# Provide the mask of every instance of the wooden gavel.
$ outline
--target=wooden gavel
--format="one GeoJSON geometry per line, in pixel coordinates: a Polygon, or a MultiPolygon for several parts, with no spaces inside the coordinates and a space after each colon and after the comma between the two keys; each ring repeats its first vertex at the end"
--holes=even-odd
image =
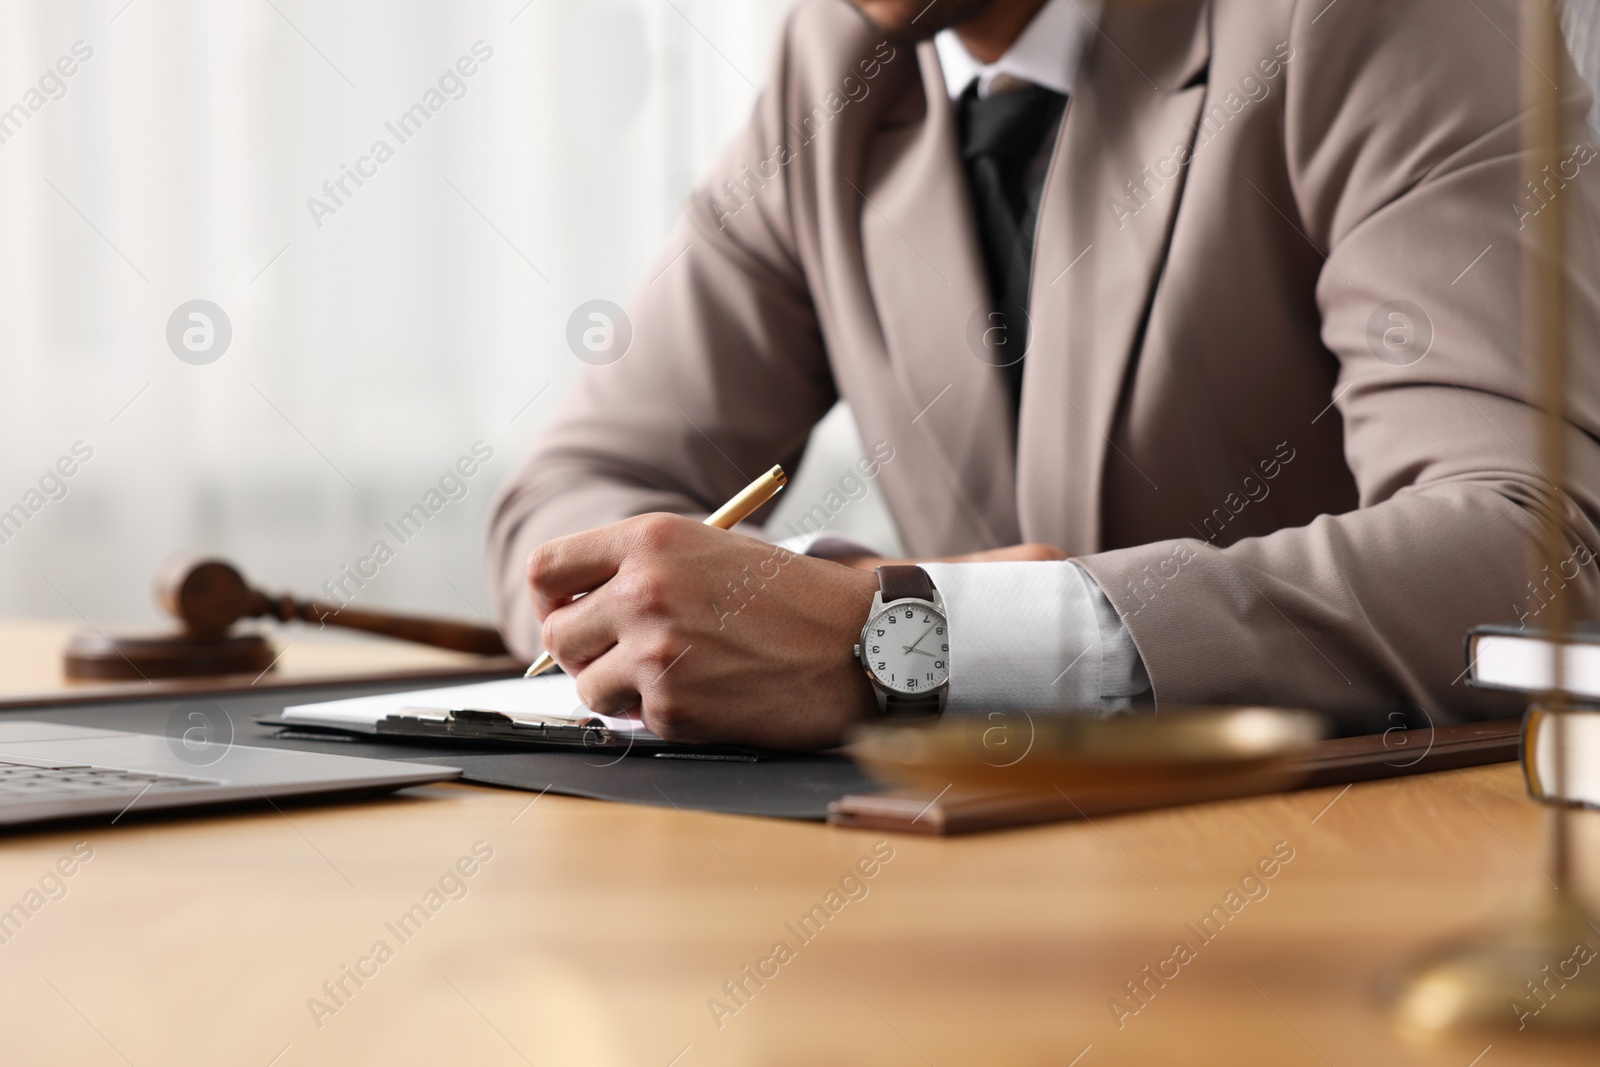
{"type": "Polygon", "coordinates": [[[507,649],[499,633],[490,627],[372,610],[359,610],[286,595],[273,596],[251,587],[238,569],[221,560],[184,558],[163,567],[155,579],[156,601],[183,626],[180,633],[108,637],[96,633],[74,635],[66,651],[64,664],[67,677],[82,680],[145,680],[264,673],[272,668],[278,657],[271,644],[259,634],[229,632],[236,622],[249,618],[271,618],[282,622],[299,621],[356,630],[459,652],[489,656],[507,655],[507,649]]]}
{"type": "Polygon", "coordinates": [[[237,569],[224,561],[183,559],[166,566],[156,577],[156,598],[165,611],[181,622],[190,635],[205,637],[221,636],[235,623],[244,618],[272,618],[282,622],[301,621],[367,632],[455,651],[485,655],[505,655],[507,650],[497,630],[477,625],[384,612],[354,609],[286,595],[272,596],[251,587],[237,569]]]}

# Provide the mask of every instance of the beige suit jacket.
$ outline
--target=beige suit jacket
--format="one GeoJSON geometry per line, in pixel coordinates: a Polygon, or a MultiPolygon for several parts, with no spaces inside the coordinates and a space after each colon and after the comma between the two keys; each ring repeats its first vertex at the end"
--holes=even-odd
{"type": "MultiPolygon", "coordinates": [[[[560,414],[500,494],[493,517],[488,569],[507,637],[526,655],[538,647],[523,576],[527,552],[542,540],[655,509],[704,514],[772,463],[795,464],[815,423],[841,395],[850,402],[865,439],[893,445],[878,482],[910,551],[923,558],[1032,541],[1060,545],[1097,579],[1129,627],[1160,703],[1259,702],[1320,708],[1369,723],[1408,706],[1445,721],[1511,707],[1461,683],[1463,633],[1478,623],[1537,623],[1558,584],[1580,616],[1595,617],[1600,600],[1600,442],[1600,158],[1577,142],[1538,196],[1519,185],[1519,58],[1513,0],[1193,0],[1109,10],[1083,67],[1052,156],[1040,210],[1020,424],[1014,426],[1003,373],[975,357],[968,331],[988,299],[950,104],[932,47],[888,43],[843,0],[801,0],[787,22],[770,83],[746,126],[692,197],[652,276],[630,305],[633,347],[614,365],[586,368],[560,414]],[[1521,359],[1520,225],[1557,196],[1568,213],[1572,262],[1571,497],[1558,497],[1537,470],[1521,359]],[[1529,585],[1529,548],[1542,520],[1559,522],[1575,561],[1541,590],[1529,585]]],[[[1576,81],[1565,108],[1576,138],[1591,95],[1576,81]]]]}

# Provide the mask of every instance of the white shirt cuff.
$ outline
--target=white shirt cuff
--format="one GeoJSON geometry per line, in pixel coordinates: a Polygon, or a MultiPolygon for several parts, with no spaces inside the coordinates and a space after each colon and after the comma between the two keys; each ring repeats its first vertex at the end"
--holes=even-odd
{"type": "Polygon", "coordinates": [[[1076,563],[1056,562],[923,563],[945,603],[950,639],[950,685],[947,706],[952,712],[1001,710],[1078,711],[1090,714],[1106,714],[1126,707],[1130,700],[1151,688],[1142,660],[1122,620],[1095,580],[1076,563]]]}

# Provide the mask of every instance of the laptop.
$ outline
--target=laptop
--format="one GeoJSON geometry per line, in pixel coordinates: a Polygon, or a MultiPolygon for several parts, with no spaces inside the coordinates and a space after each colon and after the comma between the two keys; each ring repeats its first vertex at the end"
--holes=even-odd
{"type": "Polygon", "coordinates": [[[45,721],[0,721],[0,827],[104,815],[120,819],[124,814],[298,797],[372,794],[459,777],[458,768],[229,744],[196,745],[191,739],[99,729],[45,721]]]}

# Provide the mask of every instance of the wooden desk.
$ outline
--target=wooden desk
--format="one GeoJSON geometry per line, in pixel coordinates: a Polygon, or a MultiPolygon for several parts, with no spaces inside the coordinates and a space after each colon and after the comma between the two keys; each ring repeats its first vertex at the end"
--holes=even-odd
{"type": "MultiPolygon", "coordinates": [[[[256,678],[257,684],[303,683],[380,674],[442,674],[481,668],[488,660],[482,657],[351,632],[300,626],[267,631],[281,655],[271,670],[256,678]]],[[[0,620],[0,704],[102,692],[138,698],[147,682],[67,682],[62,671],[62,652],[71,634],[83,627],[65,622],[0,620]]],[[[516,662],[506,658],[503,663],[509,670],[516,662]]],[[[253,680],[244,676],[242,684],[253,680]]]]}
{"type": "MultiPolygon", "coordinates": [[[[1501,918],[1541,886],[1541,811],[1525,799],[1516,768],[1505,766],[961,839],[890,839],[893,854],[808,944],[790,930],[883,837],[821,826],[633,807],[464,786],[430,787],[388,801],[13,836],[0,851],[0,910],[17,902],[76,845],[94,855],[0,947],[0,1060],[9,1065],[333,1064],[884,1065],[1334,1064],[1340,1067],[1593,1063],[1594,1051],[1548,1051],[1527,1037],[1474,1041],[1417,1049],[1393,1035],[1376,992],[1385,974],[1418,949],[1457,930],[1501,918]],[[1279,841],[1295,856],[1209,945],[1187,930],[1279,841]],[[392,925],[479,841],[494,854],[403,942],[392,925]],[[1107,1005],[1182,940],[1197,952],[1120,1030],[1107,1005]],[[707,1001],[766,957],[781,939],[794,951],[737,1012],[714,1022],[707,1001]],[[322,985],[342,978],[349,993],[335,1003],[322,985]],[[380,939],[393,953],[383,963],[369,957],[380,939]],[[337,1009],[313,1019],[311,997],[337,1009]],[[368,972],[358,988],[342,967],[368,972]]],[[[1600,825],[1586,815],[1587,859],[1600,855],[1600,825]]]]}

